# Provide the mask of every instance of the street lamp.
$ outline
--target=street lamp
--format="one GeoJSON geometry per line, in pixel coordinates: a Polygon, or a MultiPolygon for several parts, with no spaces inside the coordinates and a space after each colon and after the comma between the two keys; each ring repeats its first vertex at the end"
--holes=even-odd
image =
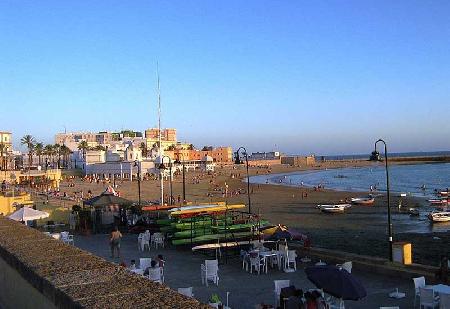
{"type": "Polygon", "coordinates": [[[136,159],[134,162],[134,166],[137,167],[137,171],[138,185],[138,204],[140,207],[141,203],[141,188],[140,184],[141,180],[140,169],[140,165],[138,161],[136,159]]]}
{"type": "Polygon", "coordinates": [[[377,150],[377,144],[380,142],[384,144],[385,152],[385,162],[386,178],[387,190],[388,222],[388,227],[389,255],[389,259],[392,263],[393,259],[393,244],[392,225],[391,218],[390,195],[389,175],[388,168],[388,157],[387,146],[385,141],[381,139],[380,139],[375,142],[375,148],[373,152],[372,152],[369,160],[372,161],[381,161],[380,153],[377,150]]]}
{"type": "Polygon", "coordinates": [[[251,213],[251,206],[250,187],[249,170],[248,157],[247,150],[243,147],[239,147],[235,153],[235,164],[243,164],[243,162],[240,158],[239,153],[240,150],[243,150],[243,155],[245,158],[246,163],[247,179],[247,184],[248,204],[248,208],[249,206],[248,212],[251,213]]]}
{"type": "Polygon", "coordinates": [[[183,204],[187,203],[186,202],[186,196],[185,179],[185,165],[184,156],[181,154],[183,157],[183,161],[180,161],[179,158],[180,153],[179,153],[177,158],[174,162],[174,164],[181,164],[182,166],[182,180],[183,188],[183,204]]]}
{"type": "Polygon", "coordinates": [[[166,167],[164,164],[164,158],[168,158],[169,160],[169,166],[170,180],[169,185],[170,183],[170,192],[169,205],[172,205],[173,196],[172,185],[172,159],[168,156],[164,155],[162,156],[161,157],[161,163],[159,166],[159,170],[163,171],[167,168],[166,167]]]}

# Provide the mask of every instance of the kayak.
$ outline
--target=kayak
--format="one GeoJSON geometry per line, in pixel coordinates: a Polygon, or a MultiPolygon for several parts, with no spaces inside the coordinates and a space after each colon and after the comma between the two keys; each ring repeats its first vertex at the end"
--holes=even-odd
{"type": "Polygon", "coordinates": [[[246,238],[250,237],[254,235],[254,233],[249,231],[250,232],[243,232],[231,234],[211,234],[195,237],[191,239],[192,238],[174,239],[172,240],[172,244],[175,245],[181,245],[193,243],[198,243],[212,241],[238,239],[246,238]]]}
{"type": "Polygon", "coordinates": [[[204,213],[217,213],[224,212],[228,210],[233,210],[245,208],[246,206],[242,204],[238,204],[236,205],[231,205],[223,206],[221,205],[213,207],[204,207],[192,209],[184,210],[173,211],[171,214],[173,216],[194,215],[196,215],[204,213]]]}

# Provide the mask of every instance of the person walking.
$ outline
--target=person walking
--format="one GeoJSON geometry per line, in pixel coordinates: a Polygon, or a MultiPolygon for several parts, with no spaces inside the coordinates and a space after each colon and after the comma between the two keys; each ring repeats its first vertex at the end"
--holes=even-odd
{"type": "Polygon", "coordinates": [[[111,257],[114,258],[114,253],[116,249],[117,252],[117,257],[120,258],[120,244],[122,236],[117,226],[116,226],[113,231],[112,231],[110,240],[111,252],[111,257]]]}

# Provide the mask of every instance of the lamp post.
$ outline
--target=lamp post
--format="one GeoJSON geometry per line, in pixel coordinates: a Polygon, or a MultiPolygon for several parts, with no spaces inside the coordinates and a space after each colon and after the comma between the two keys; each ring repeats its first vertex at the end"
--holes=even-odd
{"type": "Polygon", "coordinates": [[[247,186],[248,204],[248,208],[249,206],[248,212],[251,213],[251,204],[250,189],[249,170],[248,157],[247,150],[243,147],[239,147],[235,153],[235,164],[243,164],[243,162],[240,158],[239,153],[239,151],[243,150],[243,155],[245,158],[246,163],[247,181],[247,186]]]}
{"type": "Polygon", "coordinates": [[[384,144],[385,156],[385,162],[386,178],[387,190],[388,222],[388,227],[389,255],[389,259],[392,263],[393,259],[393,244],[392,225],[391,218],[390,195],[389,175],[388,166],[388,157],[387,146],[385,141],[381,139],[380,139],[375,142],[375,148],[371,155],[369,160],[372,161],[381,161],[380,154],[377,150],[377,144],[380,142],[384,144]]]}
{"type": "Polygon", "coordinates": [[[161,156],[161,164],[159,165],[159,169],[163,172],[166,168],[164,164],[164,158],[168,158],[169,160],[169,166],[170,180],[169,185],[170,183],[170,190],[169,205],[172,205],[173,196],[172,183],[172,159],[168,156],[165,155],[161,156]]]}
{"type": "Polygon", "coordinates": [[[185,179],[185,165],[184,156],[181,154],[183,158],[183,161],[180,161],[179,158],[180,153],[179,152],[177,160],[174,161],[175,164],[182,164],[182,180],[183,198],[183,204],[187,203],[186,202],[186,196],[185,179]]]}
{"type": "Polygon", "coordinates": [[[140,169],[140,165],[138,161],[136,159],[134,162],[134,166],[137,167],[137,171],[138,185],[138,204],[140,207],[141,203],[141,188],[140,184],[141,180],[140,169]]]}

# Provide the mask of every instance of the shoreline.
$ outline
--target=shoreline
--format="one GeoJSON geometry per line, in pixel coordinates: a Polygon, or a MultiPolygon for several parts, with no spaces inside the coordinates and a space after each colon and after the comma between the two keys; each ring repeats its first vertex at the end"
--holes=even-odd
{"type": "MultiPolygon", "coordinates": [[[[311,237],[313,246],[346,251],[352,253],[386,257],[387,253],[386,214],[386,196],[377,197],[374,206],[353,206],[346,214],[326,215],[316,209],[316,204],[335,203],[350,197],[367,194],[370,192],[358,193],[325,189],[318,191],[308,188],[293,187],[270,184],[258,184],[250,183],[252,213],[258,213],[273,224],[283,224],[304,232],[311,237]],[[308,195],[302,198],[303,193],[308,195]]],[[[241,166],[219,168],[212,174],[197,172],[186,173],[186,192],[187,200],[194,203],[225,201],[230,204],[247,204],[246,184],[241,180],[247,176],[245,166],[241,166]],[[224,186],[228,187],[228,196],[223,195],[224,186]]],[[[441,237],[443,233],[435,232],[422,220],[410,217],[399,212],[393,206],[394,241],[410,241],[413,245],[414,262],[431,265],[437,265],[439,255],[450,251],[450,237],[441,237]],[[410,232],[417,226],[423,227],[422,233],[410,232]],[[430,247],[430,239],[439,245],[430,247]],[[442,240],[433,240],[433,235],[437,235],[442,240]]],[[[346,162],[321,164],[320,166],[306,167],[275,166],[269,169],[265,168],[251,167],[249,175],[265,175],[270,176],[274,174],[323,169],[334,167],[365,166],[370,162],[364,161],[350,164],[346,162]]],[[[97,195],[104,191],[108,184],[84,182],[77,178],[73,183],[75,187],[69,187],[69,180],[61,182],[61,193],[65,192],[71,196],[75,192],[91,190],[93,195],[97,195]]],[[[157,200],[160,196],[159,180],[143,180],[141,184],[141,201],[157,200]]],[[[64,202],[52,198],[50,206],[37,203],[39,208],[54,211],[58,218],[68,217],[68,210],[75,202],[64,202]]],[[[125,180],[116,182],[123,198],[138,201],[138,188],[136,181],[125,180]]],[[[173,181],[174,196],[182,195],[182,175],[176,175],[173,181]]],[[[415,197],[408,197],[402,201],[405,208],[413,207],[423,207],[415,197]]],[[[164,188],[166,195],[169,191],[169,182],[165,181],[164,188]]],[[[399,197],[392,197],[392,205],[397,205],[399,197]]]]}

